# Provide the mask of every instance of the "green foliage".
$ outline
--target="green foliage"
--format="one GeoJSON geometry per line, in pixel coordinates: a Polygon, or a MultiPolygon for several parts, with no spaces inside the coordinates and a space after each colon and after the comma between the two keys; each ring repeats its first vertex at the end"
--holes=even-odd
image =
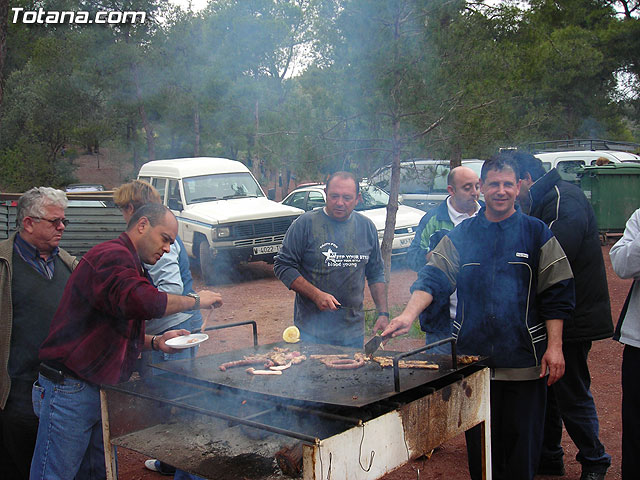
{"type": "Polygon", "coordinates": [[[73,181],[71,159],[60,159],[53,168],[47,160],[47,149],[36,142],[30,142],[27,138],[22,138],[11,147],[0,150],[0,170],[3,174],[0,178],[0,190],[14,192],[23,192],[35,186],[43,185],[47,186],[60,187],[73,181]]]}
{"type": "MultiPolygon", "coordinates": [[[[369,311],[365,313],[365,336],[372,336],[378,332],[373,332],[373,328],[377,319],[377,312],[369,311]]],[[[425,333],[420,328],[419,322],[415,320],[410,329],[408,335],[411,338],[425,338],[425,333]]],[[[393,318],[401,313],[406,305],[400,305],[398,306],[391,306],[389,310],[392,319],[393,318]]]]}
{"type": "MultiPolygon", "coordinates": [[[[149,19],[142,25],[43,25],[9,24],[8,52],[4,75],[5,95],[0,114],[0,147],[7,170],[1,170],[6,183],[19,184],[23,175],[14,163],[30,144],[29,156],[38,155],[37,164],[54,173],[64,144],[89,147],[113,141],[124,147],[137,166],[152,155],[159,158],[201,155],[225,156],[251,163],[266,179],[286,171],[304,179],[319,178],[336,169],[348,169],[364,176],[395,158],[489,157],[499,147],[537,140],[591,136],[638,140],[640,20],[632,14],[617,16],[611,3],[598,0],[532,0],[525,9],[514,1],[488,4],[456,0],[226,0],[211,2],[201,13],[186,12],[158,0],[113,1],[103,5],[93,1],[47,0],[37,3],[46,9],[95,11],[101,9],[146,11],[149,19]],[[619,89],[621,79],[628,80],[628,90],[619,89]]],[[[30,7],[34,2],[18,0],[11,5],[30,7]]],[[[634,7],[634,2],[617,2],[615,8],[634,7]]]]}

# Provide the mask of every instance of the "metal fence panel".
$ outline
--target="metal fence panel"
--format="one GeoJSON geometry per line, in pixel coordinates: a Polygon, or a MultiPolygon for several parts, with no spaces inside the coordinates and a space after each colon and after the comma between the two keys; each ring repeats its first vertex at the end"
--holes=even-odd
{"type": "MultiPolygon", "coordinates": [[[[91,248],[99,243],[116,238],[125,230],[126,225],[120,211],[114,207],[80,207],[70,206],[65,211],[65,215],[70,221],[63,235],[60,246],[73,255],[82,256],[91,248]]],[[[0,205],[0,239],[6,239],[10,233],[16,230],[15,220],[16,216],[16,206],[0,205]]]]}

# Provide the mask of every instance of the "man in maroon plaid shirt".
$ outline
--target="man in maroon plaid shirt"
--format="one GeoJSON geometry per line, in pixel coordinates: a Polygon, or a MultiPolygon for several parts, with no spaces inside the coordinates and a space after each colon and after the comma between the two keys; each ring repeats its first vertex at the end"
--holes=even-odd
{"type": "Polygon", "coordinates": [[[179,228],[176,219],[166,207],[155,203],[140,208],[131,219],[125,232],[119,238],[97,245],[84,256],[70,277],[46,338],[40,349],[40,374],[33,390],[34,411],[39,413],[40,422],[30,479],[94,479],[105,478],[99,392],[100,384],[113,384],[127,380],[133,371],[134,363],[143,348],[175,353],[165,342],[170,338],[190,333],[186,330],[171,330],[160,336],[145,335],[144,326],[146,320],[182,311],[219,306],[222,302],[220,294],[208,290],[185,296],[168,294],[157,290],[147,276],[141,264],[155,264],[175,240],[179,228]]]}

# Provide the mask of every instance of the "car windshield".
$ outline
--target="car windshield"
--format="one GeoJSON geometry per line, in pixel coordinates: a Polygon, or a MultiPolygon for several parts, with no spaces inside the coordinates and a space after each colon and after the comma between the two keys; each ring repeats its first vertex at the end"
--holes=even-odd
{"type": "Polygon", "coordinates": [[[186,178],[182,180],[184,190],[186,203],[191,204],[224,199],[254,197],[264,197],[264,193],[253,177],[248,173],[237,173],[217,174],[186,178]]]}
{"type": "MultiPolygon", "coordinates": [[[[449,172],[449,163],[444,163],[430,162],[425,164],[415,163],[407,163],[402,165],[400,172],[400,189],[399,193],[403,194],[410,193],[433,193],[442,192],[446,193],[447,180],[447,176],[449,172]]],[[[384,189],[389,189],[391,177],[391,167],[385,167],[384,169],[374,174],[371,180],[376,185],[384,189]]]]}
{"type": "Polygon", "coordinates": [[[361,185],[360,191],[362,200],[358,204],[355,209],[359,211],[372,209],[386,207],[389,201],[389,195],[381,189],[372,185],[361,185]]]}

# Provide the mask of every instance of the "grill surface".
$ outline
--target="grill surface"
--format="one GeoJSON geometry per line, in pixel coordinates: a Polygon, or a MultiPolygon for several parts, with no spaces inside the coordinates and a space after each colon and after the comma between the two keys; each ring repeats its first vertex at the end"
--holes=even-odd
{"type": "MultiPolygon", "coordinates": [[[[351,355],[362,350],[343,347],[300,343],[292,345],[280,342],[215,355],[155,364],[153,367],[172,373],[183,379],[211,386],[221,386],[240,391],[245,391],[293,401],[350,407],[362,407],[389,398],[398,394],[394,389],[393,367],[383,369],[375,362],[367,362],[362,368],[347,370],[329,368],[318,361],[309,359],[310,354],[338,354],[345,353],[351,355]],[[307,356],[307,360],[286,370],[280,376],[254,376],[247,373],[246,366],[234,367],[221,372],[219,365],[226,362],[240,360],[245,356],[266,353],[272,350],[274,346],[283,347],[299,351],[307,356]]],[[[451,356],[418,354],[409,359],[425,359],[439,364],[439,370],[411,369],[400,369],[400,393],[437,382],[468,367],[464,365],[456,370],[452,369],[451,356]]],[[[377,356],[392,356],[398,352],[377,351],[377,356]]]]}

